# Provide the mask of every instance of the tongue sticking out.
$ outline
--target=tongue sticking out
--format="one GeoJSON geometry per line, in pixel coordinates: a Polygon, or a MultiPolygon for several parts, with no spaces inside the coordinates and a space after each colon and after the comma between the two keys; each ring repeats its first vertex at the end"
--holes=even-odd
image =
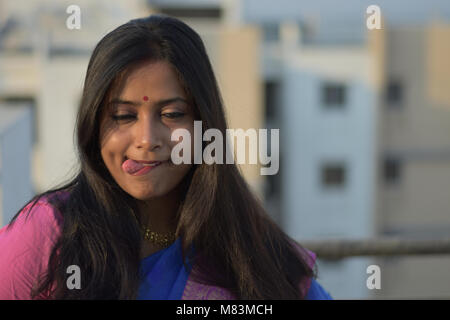
{"type": "Polygon", "coordinates": [[[123,170],[130,174],[132,174],[142,169],[144,166],[143,164],[130,159],[127,159],[122,165],[123,170]]]}

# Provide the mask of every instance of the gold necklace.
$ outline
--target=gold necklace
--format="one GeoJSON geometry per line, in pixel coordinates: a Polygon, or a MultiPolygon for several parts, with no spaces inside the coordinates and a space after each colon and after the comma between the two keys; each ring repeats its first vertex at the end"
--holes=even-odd
{"type": "Polygon", "coordinates": [[[160,233],[153,231],[148,227],[144,227],[144,237],[143,235],[144,240],[148,241],[155,244],[163,247],[167,247],[172,244],[175,240],[175,234],[173,233],[160,233]]]}

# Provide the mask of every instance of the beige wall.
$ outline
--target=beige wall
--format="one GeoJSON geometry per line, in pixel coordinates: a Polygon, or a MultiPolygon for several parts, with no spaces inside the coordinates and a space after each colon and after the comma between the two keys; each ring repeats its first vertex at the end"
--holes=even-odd
{"type": "MultiPolygon", "coordinates": [[[[380,180],[378,214],[383,229],[387,234],[418,239],[436,238],[448,236],[450,228],[449,200],[450,180],[450,110],[448,106],[450,87],[448,62],[450,37],[447,28],[432,26],[427,28],[419,27],[405,27],[386,31],[386,86],[390,77],[396,77],[400,79],[404,87],[403,107],[396,109],[391,108],[385,103],[380,104],[381,121],[380,126],[380,169],[386,152],[397,154],[403,161],[401,169],[401,178],[398,184],[388,186],[383,180],[383,171],[380,170],[380,180]]],[[[433,256],[405,257],[399,256],[379,260],[382,272],[382,290],[373,296],[384,298],[420,298],[441,297],[448,298],[450,294],[450,285],[447,274],[450,267],[450,258],[446,256],[433,256]]]]}
{"type": "Polygon", "coordinates": [[[70,178],[69,172],[75,172],[71,169],[76,165],[75,147],[73,143],[75,118],[82,92],[82,86],[88,62],[88,57],[70,57],[70,64],[67,59],[55,59],[42,65],[42,72],[37,103],[38,107],[37,114],[39,126],[39,137],[35,152],[33,173],[37,188],[42,191],[52,187],[70,178]]]}
{"type": "MultiPolygon", "coordinates": [[[[404,108],[400,110],[388,110],[384,107],[385,136],[384,143],[386,149],[415,149],[419,148],[438,149],[448,148],[450,144],[448,139],[450,132],[450,113],[448,109],[439,107],[429,96],[429,89],[433,84],[429,82],[428,72],[429,58],[439,59],[432,64],[445,65],[447,59],[443,56],[438,57],[434,52],[435,47],[429,47],[428,31],[421,29],[415,29],[409,28],[388,33],[390,38],[387,46],[388,62],[386,66],[387,76],[391,75],[401,77],[405,90],[404,108]]],[[[441,86],[446,88],[448,94],[450,90],[450,81],[443,81],[441,86]]],[[[440,79],[441,74],[432,76],[440,79]]]]}
{"type": "MultiPolygon", "coordinates": [[[[384,28],[368,31],[367,45],[371,59],[371,74],[372,88],[374,89],[376,102],[375,101],[376,106],[382,105],[383,93],[384,87],[386,80],[385,68],[386,60],[386,33],[384,28]]],[[[381,202],[380,187],[383,183],[379,168],[379,158],[374,160],[375,166],[373,169],[375,173],[375,177],[374,182],[376,186],[374,189],[374,208],[373,229],[376,234],[382,230],[383,224],[383,217],[379,214],[381,202]]],[[[376,134],[375,141],[375,154],[379,155],[381,150],[383,150],[382,121],[383,109],[378,107],[375,113],[374,125],[376,134]]],[[[383,26],[385,27],[385,23],[383,22],[383,26]]]]}
{"type": "Polygon", "coordinates": [[[385,29],[375,29],[368,31],[367,36],[367,47],[369,51],[371,58],[371,65],[370,78],[372,81],[373,86],[379,93],[383,88],[385,81],[386,47],[386,34],[385,29]]]}
{"type": "MultiPolygon", "coordinates": [[[[434,48],[427,46],[429,33],[422,29],[405,29],[388,33],[389,37],[387,50],[388,60],[386,67],[387,76],[396,76],[402,79],[404,86],[404,102],[403,107],[397,110],[389,110],[388,105],[382,104],[382,130],[381,134],[382,144],[381,152],[391,152],[396,153],[405,159],[403,178],[399,185],[386,188],[382,185],[384,195],[382,213],[388,224],[395,221],[402,222],[402,217],[414,220],[413,215],[414,208],[420,208],[430,212],[435,210],[442,216],[441,220],[448,220],[450,225],[450,217],[444,209],[438,206],[439,203],[447,203],[445,199],[439,200],[438,196],[448,198],[442,191],[450,186],[445,180],[447,169],[450,164],[450,110],[437,107],[436,103],[429,98],[427,89],[430,85],[426,76],[429,54],[434,48]],[[431,193],[434,200],[428,203],[428,207],[423,207],[431,193]]],[[[446,82],[448,92],[450,90],[450,83],[446,82]]],[[[421,219],[418,223],[425,222],[421,219]]]]}
{"type": "Polygon", "coordinates": [[[417,230],[422,230],[421,234],[428,232],[433,232],[433,236],[446,236],[444,229],[442,234],[435,233],[442,228],[450,228],[450,199],[449,195],[450,189],[450,161],[422,161],[418,159],[411,159],[405,163],[403,168],[401,185],[385,189],[385,201],[383,209],[386,213],[385,218],[385,224],[390,228],[403,230],[410,229],[413,233],[417,230]]]}
{"type": "MultiPolygon", "coordinates": [[[[218,53],[219,55],[217,71],[217,75],[223,98],[227,115],[229,127],[234,129],[241,128],[245,130],[252,128],[257,130],[263,127],[263,120],[262,81],[260,75],[260,63],[259,59],[260,39],[259,30],[253,27],[244,27],[229,28],[223,29],[221,33],[218,53]]],[[[244,175],[248,182],[261,197],[262,190],[262,178],[259,165],[245,164],[241,166],[244,175]]],[[[248,156],[249,149],[247,145],[246,151],[248,156]]]]}
{"type": "Polygon", "coordinates": [[[0,56],[0,80],[0,96],[13,96],[18,95],[22,96],[25,95],[34,96],[37,91],[36,85],[39,74],[39,61],[35,55],[27,54],[6,54],[2,53],[0,56]]]}
{"type": "Polygon", "coordinates": [[[426,90],[427,89],[428,98],[436,105],[449,109],[450,107],[450,89],[449,91],[450,82],[450,25],[435,23],[427,30],[427,49],[426,64],[427,70],[426,74],[428,82],[426,90]]]}
{"type": "Polygon", "coordinates": [[[447,255],[438,256],[434,255],[413,256],[393,257],[380,259],[374,263],[381,266],[381,290],[372,290],[373,299],[450,299],[450,277],[447,276],[450,264],[450,257],[447,255]]]}

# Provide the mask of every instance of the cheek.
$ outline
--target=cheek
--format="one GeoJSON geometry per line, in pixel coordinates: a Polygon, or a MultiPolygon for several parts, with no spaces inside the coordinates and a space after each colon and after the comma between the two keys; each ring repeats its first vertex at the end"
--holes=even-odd
{"type": "Polygon", "coordinates": [[[123,157],[124,157],[127,146],[127,141],[126,137],[122,134],[115,133],[110,135],[105,139],[101,142],[101,155],[103,160],[107,166],[107,167],[111,169],[111,166],[122,161],[123,157]]]}
{"type": "Polygon", "coordinates": [[[114,154],[109,151],[108,149],[104,148],[102,148],[101,151],[101,156],[104,164],[108,170],[111,174],[112,175],[114,175],[114,173],[116,166],[114,163],[114,154]]]}

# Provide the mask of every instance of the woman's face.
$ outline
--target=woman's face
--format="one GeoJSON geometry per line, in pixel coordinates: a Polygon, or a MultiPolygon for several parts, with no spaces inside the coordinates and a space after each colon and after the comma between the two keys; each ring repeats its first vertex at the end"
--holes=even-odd
{"type": "Polygon", "coordinates": [[[194,116],[192,108],[188,103],[186,95],[179,81],[173,68],[168,62],[161,61],[150,63],[143,63],[132,69],[125,81],[122,90],[117,90],[116,95],[112,94],[108,99],[101,117],[100,132],[100,145],[102,159],[112,176],[121,188],[136,199],[145,200],[166,195],[177,187],[193,165],[189,164],[174,165],[171,161],[171,150],[180,141],[171,141],[171,134],[176,129],[183,128],[188,130],[193,138],[194,116]],[[149,163],[142,163],[142,161],[149,162],[156,161],[156,165],[149,163]],[[131,172],[140,168],[143,169],[135,173],[131,172]],[[140,165],[134,161],[141,161],[140,165]]]}

